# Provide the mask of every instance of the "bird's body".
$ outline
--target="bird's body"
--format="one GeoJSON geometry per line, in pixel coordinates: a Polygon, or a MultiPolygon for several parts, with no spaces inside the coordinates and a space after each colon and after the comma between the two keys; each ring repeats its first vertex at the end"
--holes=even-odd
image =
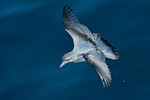
{"type": "Polygon", "coordinates": [[[93,35],[88,28],[84,25],[79,22],[75,15],[73,11],[70,7],[66,6],[65,6],[63,10],[63,24],[65,28],[65,29],[69,34],[72,38],[73,39],[74,47],[72,51],[64,55],[62,59],[63,61],[60,67],[64,66],[67,63],[73,62],[75,63],[87,61],[88,62],[92,65],[99,75],[102,81],[104,87],[105,85],[107,86],[109,85],[111,81],[111,77],[110,72],[106,63],[105,62],[105,58],[113,59],[118,59],[119,57],[119,56],[115,50],[114,52],[114,47],[106,40],[97,33],[93,33],[93,35]]]}

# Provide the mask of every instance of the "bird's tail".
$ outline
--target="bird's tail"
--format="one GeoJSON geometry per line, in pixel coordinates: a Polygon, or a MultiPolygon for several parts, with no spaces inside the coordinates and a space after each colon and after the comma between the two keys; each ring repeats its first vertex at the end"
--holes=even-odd
{"type": "Polygon", "coordinates": [[[114,60],[119,58],[119,56],[117,52],[118,51],[113,50],[116,49],[105,39],[100,35],[97,33],[93,33],[93,36],[96,43],[97,48],[101,50],[104,54],[106,58],[113,59],[114,60]]]}

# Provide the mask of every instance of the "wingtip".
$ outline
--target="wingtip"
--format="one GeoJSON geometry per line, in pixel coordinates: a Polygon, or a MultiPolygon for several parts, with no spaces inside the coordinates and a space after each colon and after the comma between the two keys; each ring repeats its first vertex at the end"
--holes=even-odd
{"type": "Polygon", "coordinates": [[[107,89],[109,85],[110,87],[111,79],[109,82],[106,82],[102,81],[102,83],[104,88],[107,87],[107,89]]]}
{"type": "Polygon", "coordinates": [[[118,60],[120,57],[117,51],[113,52],[115,56],[115,59],[113,60],[118,60]]]}
{"type": "Polygon", "coordinates": [[[69,6],[65,5],[63,8],[63,11],[69,6]]]}
{"type": "Polygon", "coordinates": [[[63,12],[64,12],[68,9],[72,9],[67,5],[66,4],[63,8],[63,12]]]}
{"type": "Polygon", "coordinates": [[[109,82],[102,82],[103,84],[104,89],[105,87],[109,88],[107,87],[110,86],[111,80],[107,81],[109,82]]]}
{"type": "Polygon", "coordinates": [[[66,8],[70,6],[66,5],[63,7],[66,8]]]}
{"type": "Polygon", "coordinates": [[[116,57],[116,59],[117,61],[120,57],[118,54],[116,57]]]}

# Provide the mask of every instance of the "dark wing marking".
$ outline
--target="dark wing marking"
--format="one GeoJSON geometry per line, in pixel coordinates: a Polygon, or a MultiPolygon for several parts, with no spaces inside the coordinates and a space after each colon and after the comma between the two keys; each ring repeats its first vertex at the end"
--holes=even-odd
{"type": "Polygon", "coordinates": [[[63,11],[62,20],[63,18],[63,24],[64,26],[69,23],[80,23],[77,18],[74,12],[70,7],[66,6],[64,6],[63,11]]]}
{"type": "Polygon", "coordinates": [[[104,88],[106,84],[107,88],[109,84],[110,86],[111,80],[111,74],[109,69],[106,63],[105,62],[105,57],[103,53],[99,50],[95,51],[93,51],[87,54],[83,55],[83,56],[88,63],[94,68],[99,75],[102,81],[104,88]]]}
{"type": "MultiPolygon", "coordinates": [[[[88,41],[94,45],[95,47],[96,45],[96,43],[92,40],[93,39],[88,36],[89,35],[83,34],[83,33],[80,29],[80,28],[75,25],[69,25],[71,26],[66,29],[69,31],[66,31],[70,34],[73,34],[77,36],[81,39],[87,41],[88,41]]],[[[73,39],[77,37],[72,37],[73,39]]]]}
{"type": "Polygon", "coordinates": [[[93,40],[94,40],[93,37],[92,33],[90,31],[85,25],[81,24],[80,23],[77,18],[75,14],[71,8],[67,6],[65,6],[63,10],[63,15],[62,20],[63,18],[63,24],[65,28],[65,29],[71,36],[73,38],[74,44],[79,42],[79,40],[91,41],[89,42],[93,44],[93,45],[97,45],[96,44],[93,40]]]}
{"type": "Polygon", "coordinates": [[[118,59],[119,57],[118,53],[116,52],[118,51],[113,50],[116,48],[112,46],[107,40],[97,33],[93,33],[93,36],[96,43],[97,47],[98,48],[103,52],[106,58],[112,59],[115,60],[113,59],[118,59]]]}

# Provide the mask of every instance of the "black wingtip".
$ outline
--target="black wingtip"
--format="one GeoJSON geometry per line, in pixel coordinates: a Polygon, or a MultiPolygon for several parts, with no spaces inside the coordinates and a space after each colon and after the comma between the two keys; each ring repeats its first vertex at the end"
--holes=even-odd
{"type": "Polygon", "coordinates": [[[63,8],[63,14],[67,13],[69,10],[72,11],[74,11],[67,5],[66,4],[63,8]]]}
{"type": "Polygon", "coordinates": [[[65,5],[63,9],[62,20],[63,18],[63,24],[64,26],[69,23],[79,23],[79,22],[73,10],[67,5],[65,5]]]}
{"type": "Polygon", "coordinates": [[[66,11],[64,10],[70,6],[66,5],[63,7],[63,12],[66,11]]]}
{"type": "Polygon", "coordinates": [[[98,34],[100,38],[101,36],[101,40],[108,46],[109,46],[116,57],[116,59],[119,59],[119,55],[117,51],[113,49],[115,49],[115,47],[110,44],[107,40],[100,35],[98,34]]]}

